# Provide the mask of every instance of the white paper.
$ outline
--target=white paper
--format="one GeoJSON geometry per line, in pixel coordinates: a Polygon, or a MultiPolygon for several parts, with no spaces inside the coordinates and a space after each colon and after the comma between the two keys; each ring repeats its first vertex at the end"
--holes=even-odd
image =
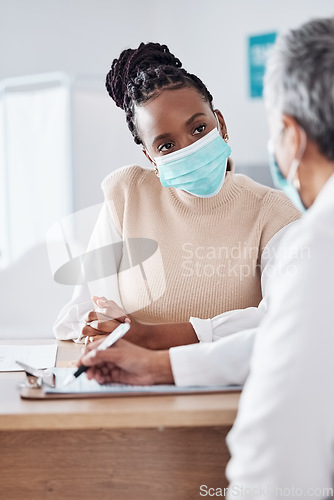
{"type": "Polygon", "coordinates": [[[12,345],[0,345],[0,372],[15,371],[24,371],[20,366],[16,364],[16,360],[20,361],[34,368],[39,369],[47,368],[55,366],[57,350],[57,344],[51,345],[26,346],[12,345]]]}
{"type": "Polygon", "coordinates": [[[225,392],[237,390],[241,390],[242,386],[192,386],[184,387],[172,385],[135,386],[134,385],[120,384],[115,383],[102,385],[98,384],[95,380],[88,380],[85,372],[69,385],[63,388],[63,383],[67,376],[76,370],[69,368],[56,368],[52,371],[56,374],[56,388],[44,387],[45,393],[64,394],[87,394],[106,393],[111,395],[124,394],[132,395],[137,393],[154,394],[173,393],[173,394],[189,392],[200,393],[221,391],[225,392]]]}

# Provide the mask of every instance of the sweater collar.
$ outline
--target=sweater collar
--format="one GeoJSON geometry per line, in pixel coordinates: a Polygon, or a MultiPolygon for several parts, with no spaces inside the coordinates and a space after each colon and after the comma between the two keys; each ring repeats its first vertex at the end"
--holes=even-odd
{"type": "Polygon", "coordinates": [[[163,188],[169,190],[170,193],[175,202],[183,207],[195,212],[209,212],[218,207],[231,201],[231,199],[238,195],[240,190],[236,184],[234,177],[235,166],[234,161],[229,158],[224,183],[220,191],[215,196],[208,198],[201,198],[179,189],[173,188],[163,188]]]}

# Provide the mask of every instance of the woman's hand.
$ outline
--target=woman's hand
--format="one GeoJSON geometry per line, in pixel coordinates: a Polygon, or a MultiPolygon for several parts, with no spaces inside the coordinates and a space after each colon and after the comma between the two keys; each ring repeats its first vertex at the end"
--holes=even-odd
{"type": "Polygon", "coordinates": [[[139,385],[149,385],[167,383],[174,383],[168,351],[153,351],[140,347],[121,339],[113,347],[99,351],[95,349],[102,341],[102,340],[91,343],[87,346],[84,354],[76,365],[82,364],[90,367],[86,372],[88,379],[95,379],[98,383],[103,384],[112,382],[139,385]]]}
{"type": "Polygon", "coordinates": [[[87,325],[82,329],[82,334],[92,340],[96,340],[103,339],[106,335],[110,333],[123,322],[129,322],[131,326],[129,332],[125,334],[125,339],[130,342],[140,346],[155,350],[163,350],[171,347],[195,343],[199,341],[197,336],[190,322],[182,323],[150,324],[144,324],[137,321],[120,307],[113,301],[109,301],[103,297],[93,297],[92,299],[97,307],[96,311],[91,311],[87,317],[87,322],[93,322],[93,324],[87,325]]]}
{"type": "MultiPolygon", "coordinates": [[[[130,323],[131,321],[125,310],[119,306],[115,301],[109,300],[103,297],[92,296],[92,302],[98,307],[92,313],[96,312],[101,320],[106,319],[112,319],[116,320],[120,323],[126,322],[130,323]]],[[[93,319],[98,319],[97,317],[93,319]]]]}
{"type": "Polygon", "coordinates": [[[94,322],[91,324],[87,324],[82,330],[82,334],[87,337],[91,337],[95,340],[102,339],[108,334],[110,333],[122,323],[126,322],[131,323],[131,319],[126,313],[126,311],[119,306],[115,302],[102,297],[93,296],[92,299],[93,303],[97,306],[96,310],[90,311],[85,322],[89,323],[94,322]]]}

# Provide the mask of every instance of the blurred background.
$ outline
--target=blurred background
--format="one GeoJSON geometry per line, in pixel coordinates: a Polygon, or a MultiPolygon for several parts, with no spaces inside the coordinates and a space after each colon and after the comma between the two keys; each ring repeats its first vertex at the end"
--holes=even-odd
{"type": "Polygon", "coordinates": [[[213,95],[215,106],[221,110],[227,123],[236,172],[244,173],[265,184],[270,184],[266,145],[268,136],[261,84],[266,55],[277,34],[312,18],[334,15],[334,0],[205,0],[171,0],[164,2],[148,0],[0,0],[0,300],[0,338],[52,337],[52,326],[59,310],[72,295],[72,287],[55,283],[49,266],[45,238],[48,228],[67,215],[102,202],[101,181],[109,172],[127,164],[137,163],[149,167],[140,148],[134,144],[122,111],[117,108],[104,90],[104,81],[113,59],[125,48],[138,46],[140,42],[154,41],[167,44],[188,71],[195,73],[204,81],[213,95]]]}

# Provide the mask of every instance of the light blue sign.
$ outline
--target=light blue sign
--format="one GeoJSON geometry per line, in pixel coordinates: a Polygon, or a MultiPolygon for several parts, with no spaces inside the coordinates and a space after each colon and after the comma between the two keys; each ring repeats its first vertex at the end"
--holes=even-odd
{"type": "Polygon", "coordinates": [[[249,77],[250,98],[261,98],[263,94],[263,80],[268,52],[274,43],[277,35],[276,33],[268,33],[249,37],[248,42],[249,77]]]}

